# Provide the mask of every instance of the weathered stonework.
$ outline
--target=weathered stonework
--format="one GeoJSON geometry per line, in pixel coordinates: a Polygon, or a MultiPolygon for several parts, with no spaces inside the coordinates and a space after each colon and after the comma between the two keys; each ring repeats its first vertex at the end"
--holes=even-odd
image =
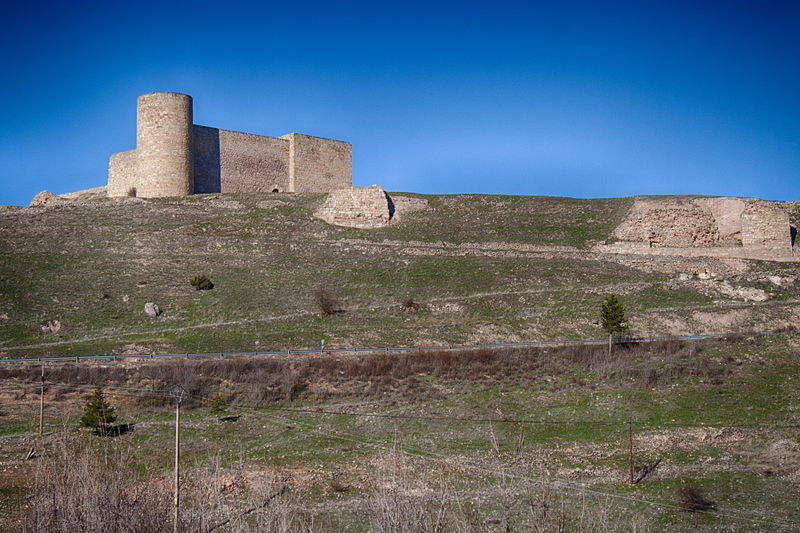
{"type": "Polygon", "coordinates": [[[747,248],[758,248],[775,251],[779,253],[791,253],[792,245],[791,227],[788,214],[779,208],[763,203],[749,204],[741,216],[742,229],[741,233],[742,245],[747,248]]]}
{"type": "Polygon", "coordinates": [[[351,145],[345,142],[319,138],[296,133],[292,133],[281,137],[289,142],[289,190],[296,192],[327,192],[351,186],[351,145]],[[344,183],[340,176],[348,176],[348,182],[344,183]]]}
{"type": "Polygon", "coordinates": [[[667,255],[772,258],[791,258],[793,254],[792,230],[788,214],[781,209],[761,200],[739,198],[718,197],[704,198],[637,199],[624,221],[614,230],[612,237],[619,242],[597,248],[601,250],[619,253],[644,253],[656,255],[667,255]]]}
{"type": "Polygon", "coordinates": [[[284,139],[267,137],[201,126],[194,126],[194,136],[193,157],[196,193],[231,192],[282,192],[291,191],[289,180],[289,156],[290,141],[284,139]]]}
{"type": "Polygon", "coordinates": [[[369,187],[352,187],[331,192],[323,205],[314,215],[331,224],[350,227],[363,228],[374,228],[384,226],[390,223],[394,214],[394,205],[391,198],[381,187],[376,185],[369,187]]]}
{"type": "Polygon", "coordinates": [[[193,124],[192,99],[188,95],[168,92],[140,95],[137,104],[137,149],[113,154],[109,160],[107,192],[109,196],[134,196],[147,197],[184,196],[195,193],[232,192],[326,192],[350,186],[352,182],[352,156],[350,143],[294,133],[275,138],[202,126],[193,124]]]}
{"type": "Polygon", "coordinates": [[[49,206],[62,204],[66,202],[61,196],[53,194],[48,191],[44,190],[36,194],[29,204],[29,206],[34,207],[49,206]]]}

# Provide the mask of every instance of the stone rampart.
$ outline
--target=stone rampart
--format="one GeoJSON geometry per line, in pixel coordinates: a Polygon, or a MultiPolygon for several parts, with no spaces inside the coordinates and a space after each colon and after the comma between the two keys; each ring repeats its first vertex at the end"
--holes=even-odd
{"type": "Polygon", "coordinates": [[[792,237],[789,216],[784,210],[757,199],[714,197],[710,198],[687,198],[637,199],[623,222],[614,230],[612,237],[619,241],[597,250],[615,253],[644,253],[654,255],[666,255],[771,258],[792,258],[792,237]]]}

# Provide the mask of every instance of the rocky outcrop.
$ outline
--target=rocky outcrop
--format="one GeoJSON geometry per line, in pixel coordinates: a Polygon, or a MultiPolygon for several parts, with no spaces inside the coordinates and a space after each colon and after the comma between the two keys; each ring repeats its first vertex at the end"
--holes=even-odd
{"type": "Polygon", "coordinates": [[[332,191],[320,209],[315,213],[316,217],[335,225],[360,228],[375,228],[385,226],[392,221],[394,214],[394,205],[390,196],[379,186],[375,185],[369,187],[354,187],[332,191]]]}

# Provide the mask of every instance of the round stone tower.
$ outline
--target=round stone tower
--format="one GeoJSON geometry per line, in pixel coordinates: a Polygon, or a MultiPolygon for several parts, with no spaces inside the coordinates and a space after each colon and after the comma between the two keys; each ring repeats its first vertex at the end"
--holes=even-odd
{"type": "Polygon", "coordinates": [[[137,102],[137,134],[138,184],[136,195],[143,197],[187,196],[194,192],[192,151],[193,111],[192,97],[185,94],[170,92],[157,92],[140,95],[137,102]]]}

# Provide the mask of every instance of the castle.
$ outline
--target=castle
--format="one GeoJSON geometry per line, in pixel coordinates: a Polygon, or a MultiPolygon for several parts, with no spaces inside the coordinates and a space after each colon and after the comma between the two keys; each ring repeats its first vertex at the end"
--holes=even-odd
{"type": "Polygon", "coordinates": [[[352,186],[352,152],[351,143],[294,133],[275,138],[197,125],[193,123],[193,101],[190,95],[171,92],[156,92],[139,96],[137,102],[137,133],[135,149],[112,154],[109,161],[107,195],[112,197],[127,196],[150,197],[184,196],[196,193],[233,192],[327,192],[352,186]]]}

